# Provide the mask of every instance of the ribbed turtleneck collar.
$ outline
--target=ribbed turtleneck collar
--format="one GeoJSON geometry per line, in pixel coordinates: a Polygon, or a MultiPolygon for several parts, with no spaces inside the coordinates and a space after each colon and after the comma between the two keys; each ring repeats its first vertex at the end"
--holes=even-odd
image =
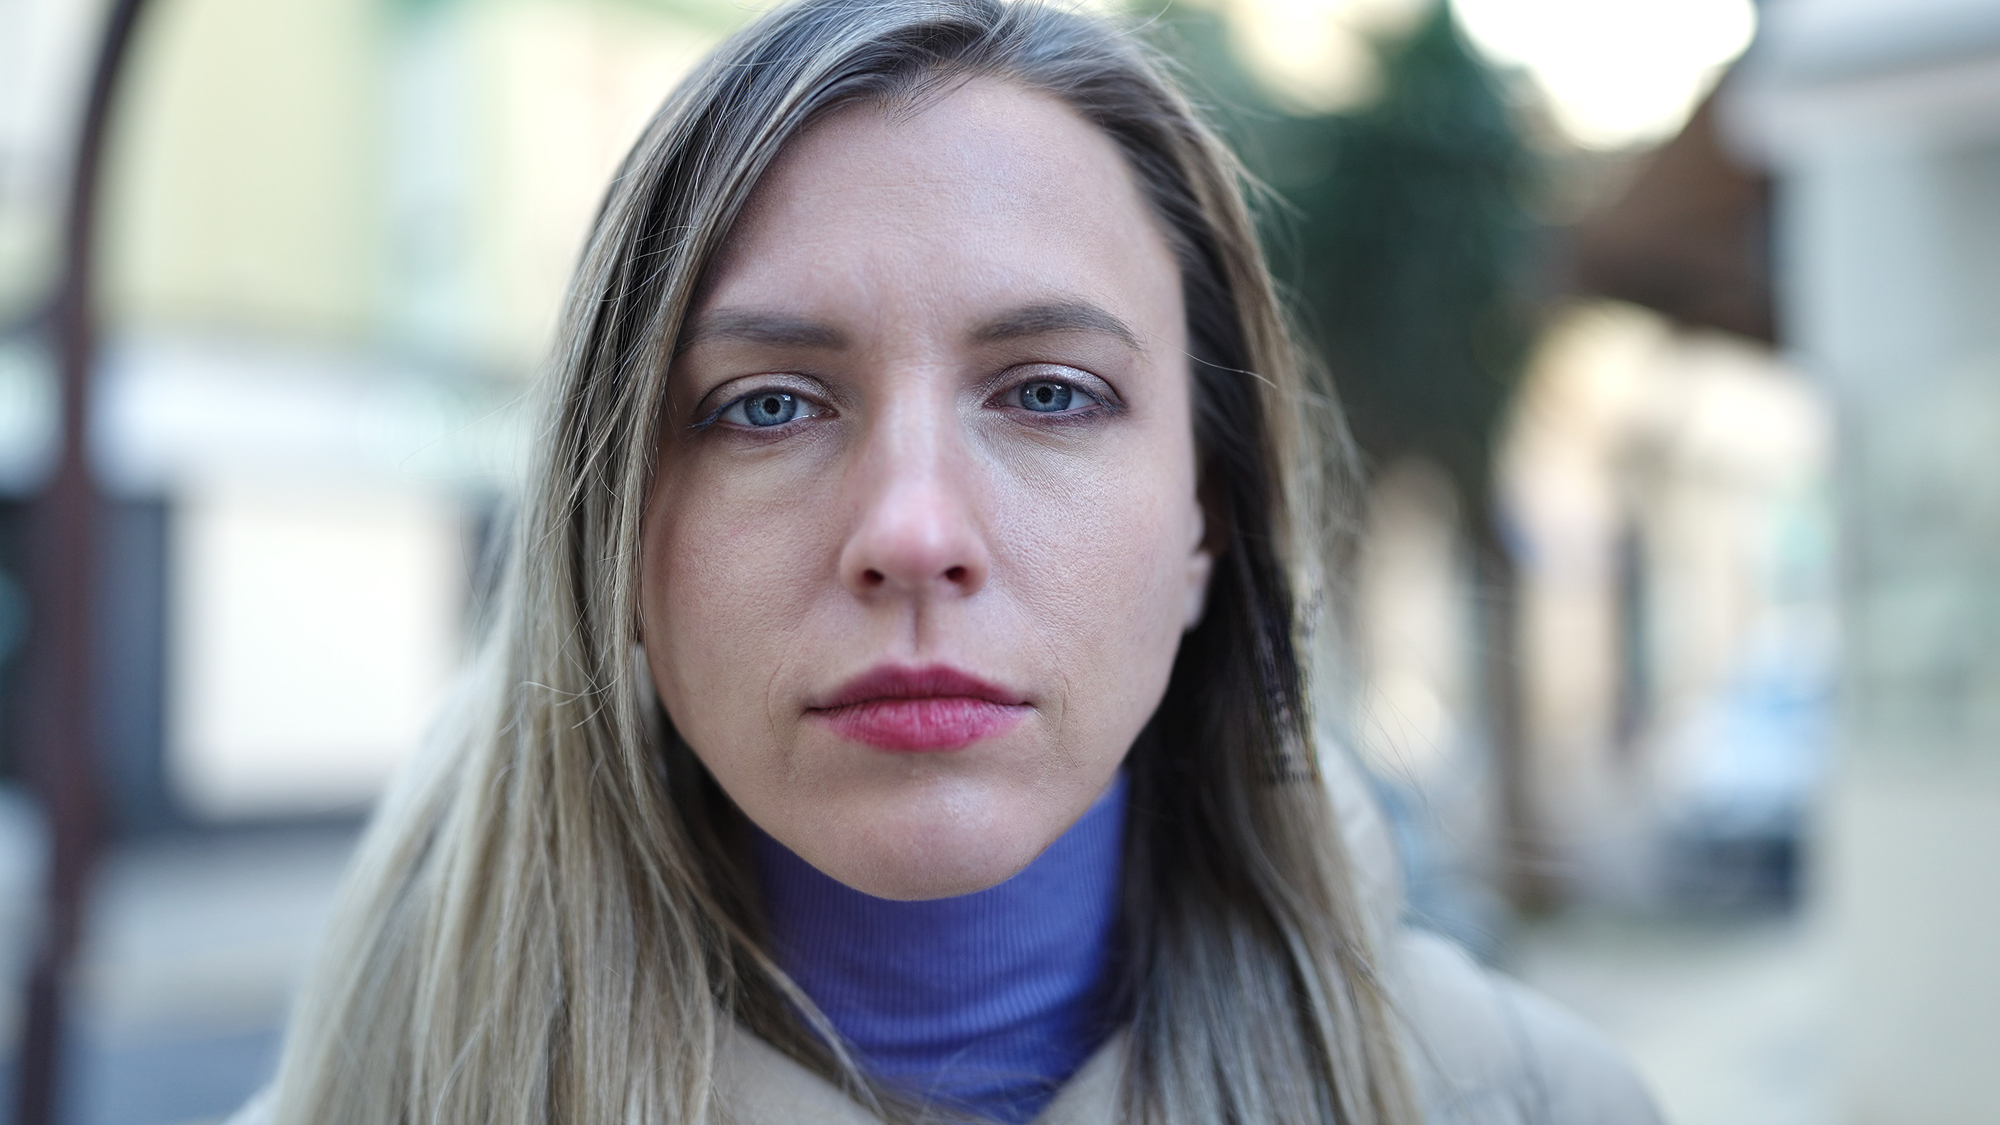
{"type": "Polygon", "coordinates": [[[1101,799],[1031,864],[1005,883],[971,895],[910,903],[874,898],[824,875],[761,831],[755,833],[755,861],[775,957],[854,1047],[870,1072],[926,1101],[946,1103],[1007,1122],[1028,1122],[1109,1035],[1114,1016],[1108,1009],[1117,954],[1118,908],[1126,798],[1122,772],[1101,799]]]}

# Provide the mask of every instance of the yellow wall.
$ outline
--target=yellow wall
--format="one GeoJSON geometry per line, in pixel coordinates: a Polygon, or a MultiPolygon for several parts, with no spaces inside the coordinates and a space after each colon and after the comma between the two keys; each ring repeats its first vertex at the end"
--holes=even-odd
{"type": "MultiPolygon", "coordinates": [[[[433,9],[421,18],[455,40],[450,144],[466,161],[444,203],[459,261],[411,289],[393,240],[412,236],[395,214],[399,130],[410,122],[407,41],[421,21],[384,0],[157,0],[137,46],[108,171],[106,285],[113,321],[126,330],[250,334],[341,344],[388,340],[445,349],[483,370],[523,374],[537,365],[587,225],[616,163],[670,87],[717,37],[718,29],[671,10],[588,0],[482,0],[433,9]],[[437,297],[437,277],[446,277],[446,328],[412,342],[408,303],[437,297]]],[[[736,23],[748,10],[718,3],[718,23],[736,23]]]]}
{"type": "MultiPolygon", "coordinates": [[[[622,5],[544,0],[498,0],[469,12],[468,32],[476,46],[473,88],[483,110],[472,145],[477,154],[474,229],[469,275],[483,358],[502,369],[523,370],[539,362],[591,222],[619,162],[671,88],[720,37],[719,32],[670,13],[622,5]]],[[[748,8],[721,9],[731,23],[746,17],[748,8]]]]}
{"type": "Polygon", "coordinates": [[[163,0],[152,7],[136,48],[110,167],[106,279],[110,310],[126,327],[194,326],[337,338],[362,336],[370,323],[378,264],[380,73],[379,14],[371,0],[163,0]]]}

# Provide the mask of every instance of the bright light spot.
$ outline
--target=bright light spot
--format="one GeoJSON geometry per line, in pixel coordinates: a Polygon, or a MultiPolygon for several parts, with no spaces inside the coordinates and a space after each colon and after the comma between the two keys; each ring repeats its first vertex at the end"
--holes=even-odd
{"type": "Polygon", "coordinates": [[[1378,76],[1371,38],[1391,36],[1413,24],[1426,8],[1426,0],[1212,0],[1228,14],[1236,44],[1253,73],[1284,102],[1306,112],[1336,112],[1364,103],[1377,88],[1378,76]]]}
{"type": "Polygon", "coordinates": [[[1752,0],[1451,0],[1468,35],[1494,63],[1524,67],[1547,95],[1557,121],[1576,142],[1590,147],[1615,148],[1661,139],[1678,130],[1727,64],[1747,47],[1755,31],[1756,15],[1752,0]]]}

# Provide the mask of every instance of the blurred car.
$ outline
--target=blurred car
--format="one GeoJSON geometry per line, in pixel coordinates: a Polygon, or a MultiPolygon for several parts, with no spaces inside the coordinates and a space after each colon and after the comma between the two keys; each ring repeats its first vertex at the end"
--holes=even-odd
{"type": "Polygon", "coordinates": [[[1716,906],[1789,905],[1797,896],[1804,848],[1813,806],[1827,770],[1835,727],[1834,661],[1825,629],[1795,628],[1768,631],[1749,647],[1737,671],[1722,688],[1669,730],[1661,756],[1662,891],[1680,901],[1716,906]]]}

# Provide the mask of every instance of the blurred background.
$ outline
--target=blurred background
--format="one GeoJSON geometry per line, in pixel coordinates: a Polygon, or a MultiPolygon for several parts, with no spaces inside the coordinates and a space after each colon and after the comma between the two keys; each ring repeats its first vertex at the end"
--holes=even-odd
{"type": "MultiPolygon", "coordinates": [[[[1261,208],[1273,263],[1351,416],[1370,469],[1355,578],[1359,705],[1341,721],[1394,819],[1415,918],[1581,1011],[1619,1041],[1678,1124],[1963,1125],[1996,1120],[1984,1079],[2000,1043],[2000,613],[2000,0],[1148,0],[1136,9],[1268,188],[1261,208]]],[[[0,0],[0,1059],[0,1120],[176,1125],[219,1119],[268,1078],[286,1004],[366,808],[413,745],[466,646],[485,580],[486,541],[522,471],[526,399],[584,231],[616,162],[672,82],[755,8],[723,0],[0,0]]]]}

